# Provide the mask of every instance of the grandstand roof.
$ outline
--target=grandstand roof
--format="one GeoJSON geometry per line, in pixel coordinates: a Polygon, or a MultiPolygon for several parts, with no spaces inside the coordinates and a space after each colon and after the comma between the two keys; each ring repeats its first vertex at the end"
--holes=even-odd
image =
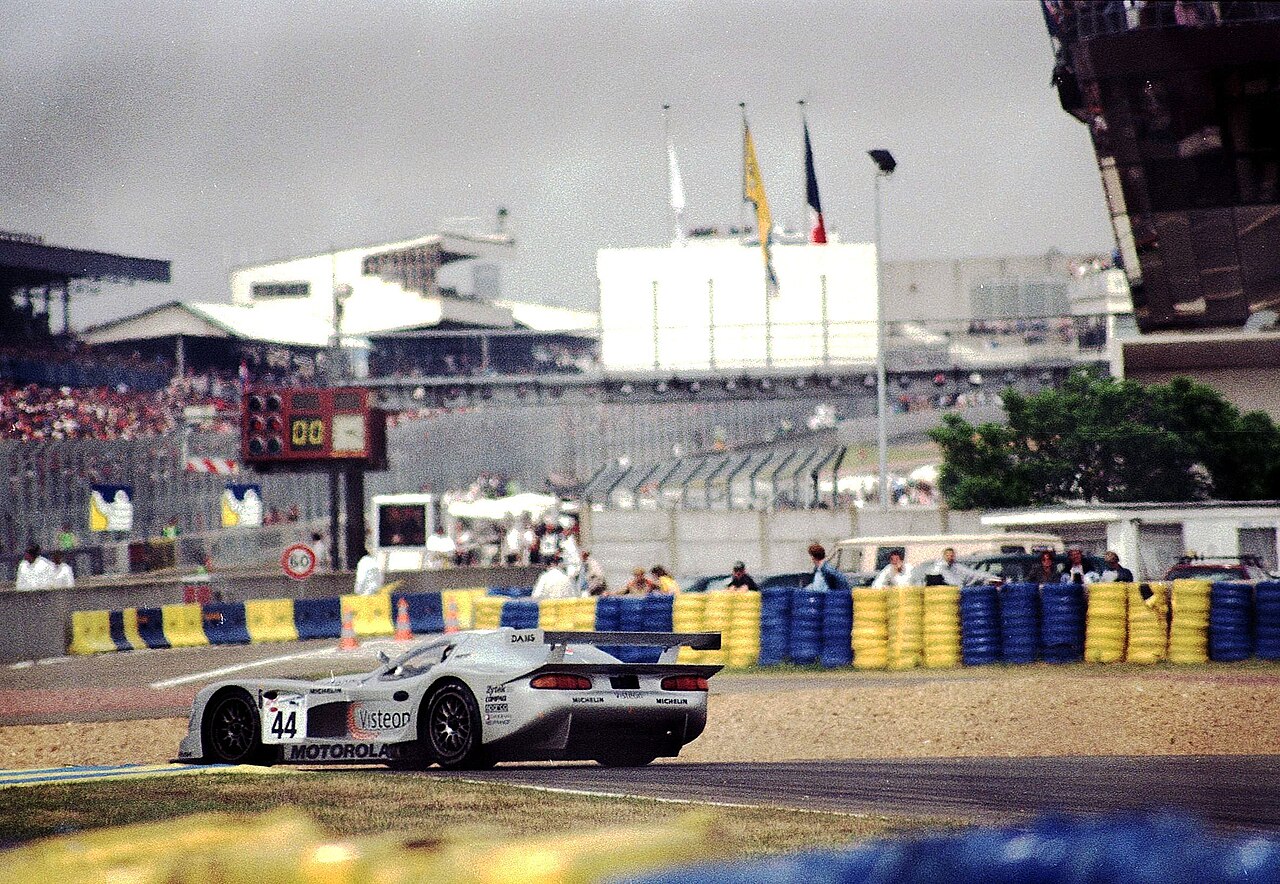
{"type": "Polygon", "coordinates": [[[170,262],[161,260],[131,257],[100,252],[48,245],[33,237],[10,237],[0,233],[0,286],[36,286],[53,284],[73,279],[89,279],[170,282],[170,262]]]}
{"type": "MultiPolygon", "coordinates": [[[[328,319],[307,314],[289,304],[263,303],[250,306],[201,302],[170,302],[128,317],[117,319],[85,330],[80,337],[90,345],[181,336],[247,340],[293,346],[320,348],[328,345],[332,327],[328,319]]],[[[364,343],[361,339],[347,337],[344,341],[355,344],[364,343]]]]}

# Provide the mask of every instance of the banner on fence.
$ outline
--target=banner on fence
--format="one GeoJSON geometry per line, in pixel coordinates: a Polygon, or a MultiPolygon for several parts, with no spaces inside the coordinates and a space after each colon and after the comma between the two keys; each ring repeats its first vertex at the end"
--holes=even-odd
{"type": "Polygon", "coordinates": [[[93,532],[113,531],[124,532],[131,532],[133,527],[134,501],[134,491],[133,486],[92,484],[90,488],[89,511],[89,530],[93,532]]]}

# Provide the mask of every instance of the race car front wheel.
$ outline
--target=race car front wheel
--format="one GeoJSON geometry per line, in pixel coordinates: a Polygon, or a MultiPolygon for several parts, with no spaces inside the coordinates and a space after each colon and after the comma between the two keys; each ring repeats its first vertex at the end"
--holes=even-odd
{"type": "Polygon", "coordinates": [[[230,690],[217,694],[206,707],[203,720],[203,741],[206,760],[217,763],[238,764],[242,763],[259,764],[266,763],[264,748],[261,742],[258,712],[250,696],[242,690],[230,690]]]}
{"type": "Polygon", "coordinates": [[[443,769],[473,769],[491,766],[482,748],[480,716],[478,706],[470,691],[462,684],[446,683],[435,691],[427,701],[421,736],[436,763],[443,769]]]}

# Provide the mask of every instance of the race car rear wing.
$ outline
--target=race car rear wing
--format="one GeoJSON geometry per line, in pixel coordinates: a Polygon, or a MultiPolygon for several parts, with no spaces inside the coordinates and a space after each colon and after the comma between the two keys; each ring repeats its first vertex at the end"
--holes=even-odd
{"type": "Polygon", "coordinates": [[[568,644],[579,644],[625,646],[638,646],[668,648],[687,646],[695,650],[719,650],[722,646],[720,632],[681,633],[671,632],[598,631],[544,631],[544,643],[553,645],[568,644]]]}
{"type": "Polygon", "coordinates": [[[679,647],[687,646],[695,650],[719,650],[722,646],[720,632],[685,633],[667,632],[594,631],[573,632],[565,631],[544,631],[543,636],[544,643],[554,646],[549,660],[556,662],[563,660],[566,647],[571,644],[583,644],[599,646],[630,646],[657,647],[662,649],[659,664],[675,664],[679,647]]]}
{"type": "Polygon", "coordinates": [[[688,675],[708,678],[725,668],[717,664],[650,663],[592,663],[563,660],[549,662],[517,677],[522,680],[546,673],[568,673],[590,675],[624,675],[628,674],[657,676],[688,675]]]}

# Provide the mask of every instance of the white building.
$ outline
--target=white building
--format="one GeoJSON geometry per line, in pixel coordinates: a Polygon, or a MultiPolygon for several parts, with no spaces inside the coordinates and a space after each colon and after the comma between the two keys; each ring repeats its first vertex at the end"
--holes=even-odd
{"type": "Polygon", "coordinates": [[[872,362],[876,356],[876,272],[874,247],[869,244],[777,245],[772,249],[778,288],[773,295],[767,294],[760,246],[735,239],[695,240],[665,248],[603,249],[597,255],[600,306],[601,356],[605,370],[675,370],[813,366],[833,362],[872,362]]]}

